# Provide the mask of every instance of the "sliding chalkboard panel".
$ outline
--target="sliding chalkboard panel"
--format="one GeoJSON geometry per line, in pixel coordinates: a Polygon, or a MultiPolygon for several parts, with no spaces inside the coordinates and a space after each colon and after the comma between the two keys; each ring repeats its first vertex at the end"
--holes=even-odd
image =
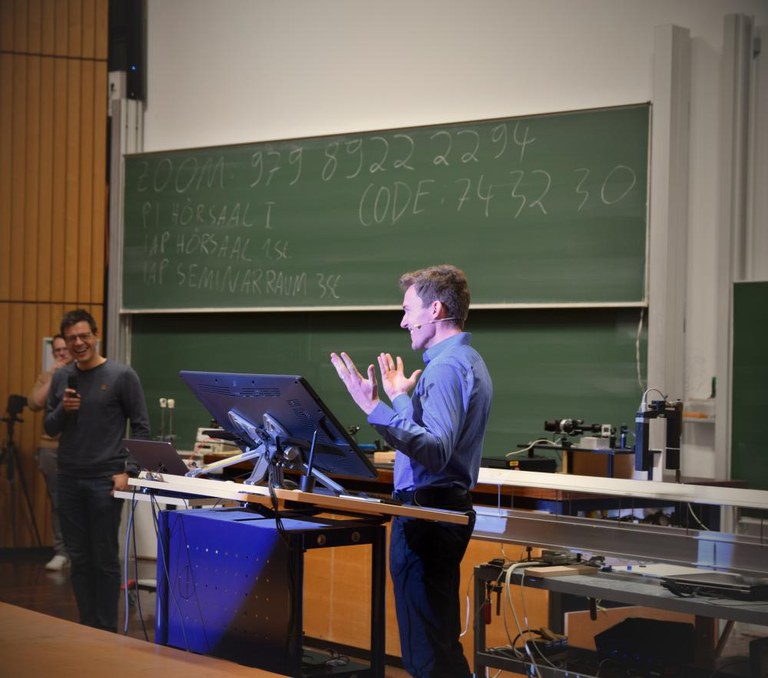
{"type": "MultiPolygon", "coordinates": [[[[178,376],[179,369],[241,372],[299,374],[305,377],[346,427],[359,426],[358,442],[372,443],[376,435],[339,380],[328,359],[331,351],[347,350],[363,369],[382,349],[403,356],[407,371],[421,367],[421,357],[411,350],[408,334],[397,327],[402,314],[391,311],[328,312],[321,314],[311,312],[137,314],[133,318],[131,362],[139,374],[146,393],[154,435],[159,433],[160,418],[159,397],[175,398],[174,425],[180,449],[192,449],[197,427],[209,425],[209,416],[178,376]]],[[[494,397],[484,455],[499,458],[519,444],[544,436],[544,420],[578,418],[590,423],[631,424],[642,392],[637,380],[636,345],[640,309],[484,310],[471,312],[468,329],[473,333],[473,343],[485,357],[494,382],[494,397]]],[[[645,373],[644,358],[639,371],[645,373]]]]}
{"type": "Polygon", "coordinates": [[[768,361],[766,357],[766,338],[768,334],[768,282],[744,282],[734,284],[733,309],[732,399],[731,477],[748,481],[751,488],[768,490],[768,455],[765,451],[765,436],[763,424],[768,407],[768,361]]]}
{"type": "Polygon", "coordinates": [[[475,306],[530,304],[638,304],[645,300],[645,269],[649,106],[637,106],[188,150],[127,156],[125,167],[125,215],[122,310],[323,309],[390,308],[401,303],[392,279],[401,272],[448,261],[468,271],[475,306]]]}

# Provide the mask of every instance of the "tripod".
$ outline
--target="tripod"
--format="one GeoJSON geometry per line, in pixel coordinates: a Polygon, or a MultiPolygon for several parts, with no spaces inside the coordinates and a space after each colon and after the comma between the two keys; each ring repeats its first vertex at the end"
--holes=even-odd
{"type": "Polygon", "coordinates": [[[38,547],[42,545],[27,487],[22,465],[18,463],[17,452],[14,440],[14,427],[17,422],[23,423],[23,419],[18,416],[23,409],[27,402],[25,397],[17,395],[9,395],[6,416],[1,419],[7,426],[6,444],[0,451],[0,468],[5,461],[7,468],[7,477],[10,490],[10,519],[12,530],[13,547],[17,545],[16,504],[16,476],[17,470],[28,513],[29,521],[35,536],[35,542],[38,547]]]}

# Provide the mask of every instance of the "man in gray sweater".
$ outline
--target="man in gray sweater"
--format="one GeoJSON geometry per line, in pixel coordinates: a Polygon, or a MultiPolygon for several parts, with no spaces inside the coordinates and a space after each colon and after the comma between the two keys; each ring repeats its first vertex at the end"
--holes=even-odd
{"type": "Polygon", "coordinates": [[[46,406],[45,431],[52,436],[59,435],[58,472],[59,510],[63,536],[71,562],[71,578],[82,624],[116,632],[120,579],[120,565],[118,535],[123,502],[113,496],[114,490],[127,490],[129,472],[134,471],[121,444],[130,420],[131,437],[149,439],[149,427],[146,403],[139,379],[132,368],[104,358],[100,353],[96,322],[86,310],[80,309],[66,313],[60,329],[75,362],[56,371],[53,376],[46,406]]]}

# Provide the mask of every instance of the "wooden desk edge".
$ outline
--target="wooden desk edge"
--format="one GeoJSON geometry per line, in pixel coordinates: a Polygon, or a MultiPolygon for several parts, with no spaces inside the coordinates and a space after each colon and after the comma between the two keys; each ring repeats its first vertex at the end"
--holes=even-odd
{"type": "Polygon", "coordinates": [[[205,676],[234,676],[246,678],[280,678],[278,674],[207,656],[200,655],[118,634],[96,629],[73,622],[0,602],[0,654],[3,658],[3,675],[54,675],[66,678],[108,673],[113,678],[132,678],[138,675],[156,674],[168,678],[186,678],[190,675],[205,676]]]}
{"type": "Polygon", "coordinates": [[[129,478],[129,484],[135,487],[152,489],[162,496],[162,491],[187,493],[203,496],[257,503],[270,507],[273,501],[271,491],[278,500],[314,505],[324,509],[344,512],[388,516],[397,516],[464,525],[469,524],[469,517],[463,513],[430,508],[393,504],[377,500],[348,496],[338,496],[318,494],[292,490],[245,485],[232,482],[156,474],[150,479],[144,473],[138,478],[129,478]]]}

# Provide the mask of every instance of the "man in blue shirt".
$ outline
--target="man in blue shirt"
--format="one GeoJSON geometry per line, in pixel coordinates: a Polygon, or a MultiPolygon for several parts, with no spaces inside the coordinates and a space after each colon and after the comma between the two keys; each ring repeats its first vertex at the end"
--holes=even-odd
{"type": "Polygon", "coordinates": [[[492,398],[492,382],[482,357],[470,345],[470,335],[463,331],[471,297],[464,271],[446,264],[404,274],[399,281],[404,294],[402,327],[410,332],[413,350],[424,350],[425,368],[406,376],[402,359],[383,352],[377,357],[382,387],[392,406],[381,401],[375,367],[370,364],[364,377],[347,353],[331,354],[331,361],[357,405],[368,415],[368,421],[390,445],[396,448],[393,495],[404,503],[469,513],[469,526],[395,517],[391,525],[390,562],[403,661],[407,671],[416,678],[467,678],[472,675],[458,638],[461,630],[459,595],[461,561],[473,529],[474,515],[469,490],[476,484],[481,460],[483,441],[492,398]]]}

